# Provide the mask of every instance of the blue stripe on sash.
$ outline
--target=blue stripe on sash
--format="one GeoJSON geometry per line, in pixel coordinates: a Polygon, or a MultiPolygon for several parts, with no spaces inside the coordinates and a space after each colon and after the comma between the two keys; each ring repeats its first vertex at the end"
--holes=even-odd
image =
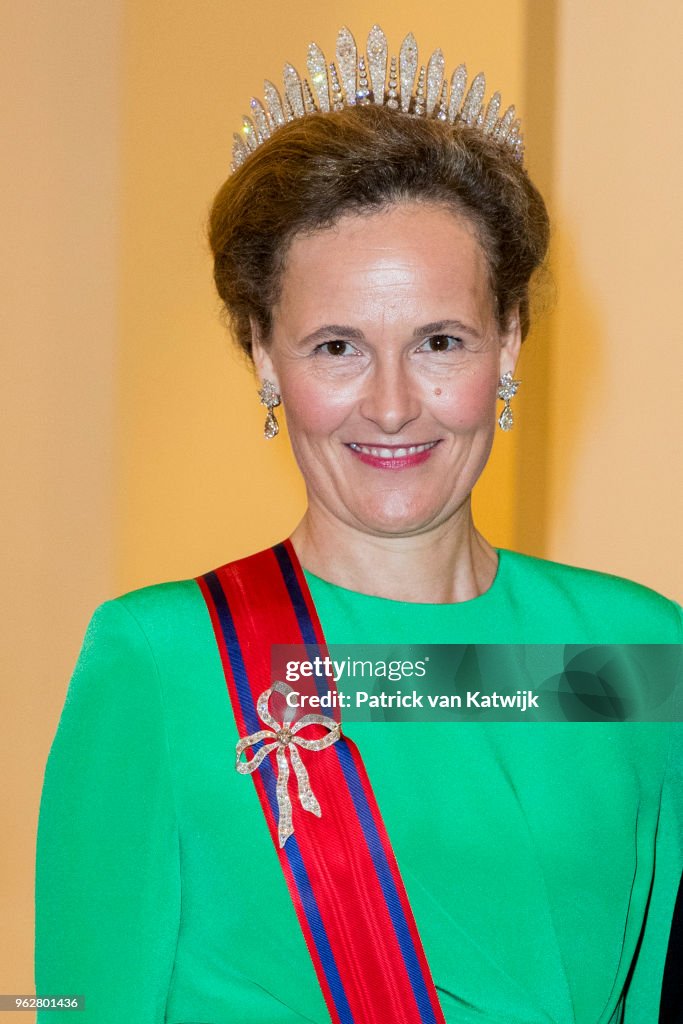
{"type": "Polygon", "coordinates": [[[263,726],[258,717],[252,696],[233,619],[224,593],[216,572],[208,572],[203,577],[211,594],[217,613],[221,629],[226,646],[237,691],[248,734],[254,733],[261,730],[263,726]]]}
{"type": "Polygon", "coordinates": [[[436,1024],[436,1019],[414,943],[376,825],[348,746],[342,737],[334,746],[359,818],[400,947],[406,969],[421,1017],[425,1024],[436,1024]]]}
{"type": "MultiPolygon", "coordinates": [[[[354,1024],[353,1018],[311,883],[302,859],[296,836],[291,835],[284,848],[314,941],[340,1020],[344,1024],[354,1024]]],[[[252,693],[248,681],[238,636],[225,594],[216,573],[210,572],[203,575],[215,606],[221,630],[226,646],[241,708],[248,734],[260,731],[264,726],[258,718],[252,693]]],[[[275,772],[270,758],[266,758],[259,768],[274,819],[278,821],[275,772]]],[[[311,631],[313,627],[304,604],[304,609],[311,631]]],[[[262,746],[262,741],[254,745],[254,752],[262,746]]],[[[303,600],[298,583],[294,577],[295,583],[303,600]]]]}
{"type": "MultiPolygon", "coordinates": [[[[288,551],[282,542],[272,547],[280,568],[297,620],[302,637],[307,649],[307,657],[312,661],[322,653],[308,609],[288,551]]],[[[330,684],[326,676],[317,672],[314,676],[317,694],[321,697],[329,692],[330,684]]]]}
{"type": "MultiPolygon", "coordinates": [[[[334,746],[342,768],[373,862],[398,941],[419,1012],[425,1024],[436,1024],[436,1019],[416,950],[396,888],[383,846],[362,785],[348,747],[342,738],[334,746]]],[[[315,631],[289,556],[284,546],[280,544],[274,549],[304,637],[311,636],[316,644],[315,631]]]]}
{"type": "Polygon", "coordinates": [[[308,609],[289,555],[284,544],[280,543],[274,546],[273,550],[277,560],[294,609],[304,644],[318,646],[315,630],[309,614],[308,609]]]}

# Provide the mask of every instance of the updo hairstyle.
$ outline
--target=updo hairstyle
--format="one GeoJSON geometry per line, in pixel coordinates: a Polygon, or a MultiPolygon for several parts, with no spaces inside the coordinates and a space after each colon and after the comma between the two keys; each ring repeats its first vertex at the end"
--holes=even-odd
{"type": "Polygon", "coordinates": [[[221,187],[211,209],[208,234],[214,257],[214,278],[236,341],[251,359],[251,317],[266,345],[269,339],[288,249],[294,237],[332,226],[346,213],[375,212],[391,204],[408,200],[442,205],[472,222],[488,262],[492,294],[499,328],[505,330],[510,313],[519,305],[522,338],[529,330],[529,286],[532,275],[543,262],[548,247],[549,225],[545,203],[514,154],[475,127],[410,116],[379,105],[350,107],[336,112],[310,114],[280,127],[252,153],[221,187]]]}

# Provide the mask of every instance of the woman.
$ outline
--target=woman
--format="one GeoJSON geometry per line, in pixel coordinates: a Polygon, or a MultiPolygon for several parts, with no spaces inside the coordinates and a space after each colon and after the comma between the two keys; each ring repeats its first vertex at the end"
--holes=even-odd
{"type": "Polygon", "coordinates": [[[307,514],[286,543],[201,577],[133,592],[99,607],[91,622],[48,762],[40,819],[37,882],[37,990],[81,993],[92,1021],[184,1022],[409,1021],[639,1024],[657,1019],[667,940],[682,859],[671,727],[562,724],[465,726],[359,722],[342,735],[334,719],[290,720],[269,673],[271,643],[415,643],[678,644],[682,636],[680,608],[659,595],[628,581],[494,549],[472,523],[470,494],[489,456],[501,397],[500,427],[512,426],[516,358],[529,325],[529,285],[547,250],[548,226],[544,203],[522,168],[519,127],[494,99],[484,107],[481,77],[466,91],[461,68],[446,87],[439,51],[419,75],[412,36],[390,64],[380,29],[369,38],[367,65],[344,29],[330,73],[318,48],[308,51],[312,90],[287,66],[284,102],[270,85],[235,144],[235,170],[215,199],[210,226],[216,281],[238,340],[256,366],[269,438],[277,433],[276,408],[282,404],[308,496],[307,514]]]}

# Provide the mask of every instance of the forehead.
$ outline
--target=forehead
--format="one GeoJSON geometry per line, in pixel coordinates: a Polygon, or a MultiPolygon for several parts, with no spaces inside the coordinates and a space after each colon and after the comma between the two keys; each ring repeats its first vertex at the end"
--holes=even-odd
{"type": "Polygon", "coordinates": [[[294,238],[287,253],[281,284],[280,299],[274,311],[275,328],[282,319],[299,328],[321,318],[338,323],[351,323],[362,318],[389,320],[430,313],[429,319],[459,315],[483,321],[491,316],[492,302],[487,261],[471,221],[440,205],[405,202],[376,211],[343,215],[333,226],[294,238]]]}

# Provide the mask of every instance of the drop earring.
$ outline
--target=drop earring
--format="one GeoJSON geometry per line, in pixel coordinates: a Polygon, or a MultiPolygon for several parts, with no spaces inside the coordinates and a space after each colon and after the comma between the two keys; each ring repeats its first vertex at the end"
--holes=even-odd
{"type": "Polygon", "coordinates": [[[273,409],[281,404],[281,397],[275,385],[270,380],[265,380],[258,391],[259,399],[261,404],[267,407],[267,414],[264,426],[264,437],[267,439],[273,439],[279,432],[279,424],[274,414],[273,409]]]}
{"type": "Polygon", "coordinates": [[[514,417],[510,404],[511,400],[516,394],[522,381],[514,379],[510,371],[506,371],[499,380],[498,397],[506,403],[498,419],[498,424],[501,429],[505,431],[511,430],[514,424],[514,417]]]}

